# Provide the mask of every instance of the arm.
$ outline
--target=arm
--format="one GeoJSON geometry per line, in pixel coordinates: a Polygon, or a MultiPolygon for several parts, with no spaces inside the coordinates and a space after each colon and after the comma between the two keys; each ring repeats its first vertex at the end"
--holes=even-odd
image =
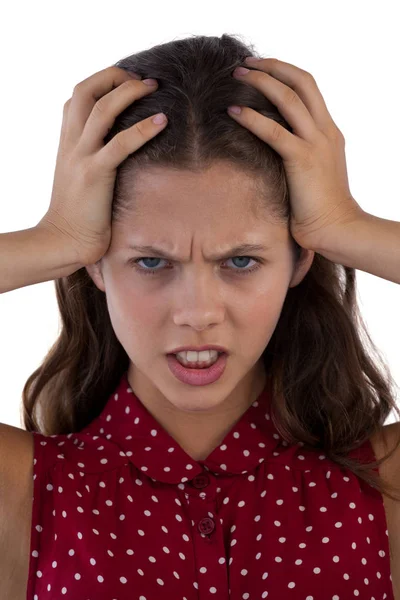
{"type": "Polygon", "coordinates": [[[83,266],[77,261],[77,257],[65,241],[49,230],[38,226],[24,230],[0,234],[0,294],[19,288],[59,278],[71,274],[83,266]]]}
{"type": "Polygon", "coordinates": [[[325,235],[320,248],[311,248],[332,262],[364,271],[400,285],[400,222],[380,218],[363,211],[357,219],[337,229],[333,227],[330,234],[325,235]]]}

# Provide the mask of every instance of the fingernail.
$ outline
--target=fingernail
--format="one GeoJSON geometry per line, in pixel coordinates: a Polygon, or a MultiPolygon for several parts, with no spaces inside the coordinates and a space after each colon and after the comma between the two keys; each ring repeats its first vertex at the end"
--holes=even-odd
{"type": "Polygon", "coordinates": [[[158,83],[157,82],[155,79],[150,78],[142,80],[143,83],[149,86],[154,86],[158,83]]]}
{"type": "Polygon", "coordinates": [[[253,63],[258,62],[263,59],[260,59],[256,57],[247,57],[244,62],[247,63],[251,63],[249,64],[253,63]]]}
{"type": "Polygon", "coordinates": [[[166,120],[166,115],[163,113],[158,113],[158,114],[154,116],[152,120],[155,124],[159,125],[165,122],[166,120]]]}
{"type": "Polygon", "coordinates": [[[249,74],[249,69],[242,67],[238,67],[234,70],[233,75],[235,76],[239,76],[246,75],[248,72],[249,74]]]}
{"type": "Polygon", "coordinates": [[[136,73],[131,71],[127,71],[127,73],[130,77],[134,79],[139,80],[141,79],[140,75],[139,75],[136,73]]]}
{"type": "Polygon", "coordinates": [[[242,110],[241,107],[234,105],[230,106],[229,106],[227,110],[232,113],[236,114],[240,114],[242,110]]]}

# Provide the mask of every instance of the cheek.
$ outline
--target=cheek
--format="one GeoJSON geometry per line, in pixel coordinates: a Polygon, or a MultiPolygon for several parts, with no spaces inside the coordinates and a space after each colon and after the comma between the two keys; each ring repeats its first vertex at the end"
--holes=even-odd
{"type": "Polygon", "coordinates": [[[262,290],[250,297],[243,309],[243,324],[256,334],[257,338],[261,341],[269,340],[273,333],[279,320],[280,315],[282,311],[283,305],[286,297],[287,289],[277,285],[273,286],[268,286],[268,289],[262,290]]]}
{"type": "Polygon", "coordinates": [[[130,286],[129,290],[122,287],[107,292],[107,304],[111,322],[117,337],[124,347],[128,344],[132,345],[140,340],[141,344],[152,340],[153,336],[148,332],[158,328],[157,319],[162,317],[159,297],[155,294],[146,295],[142,293],[136,293],[130,286]]]}

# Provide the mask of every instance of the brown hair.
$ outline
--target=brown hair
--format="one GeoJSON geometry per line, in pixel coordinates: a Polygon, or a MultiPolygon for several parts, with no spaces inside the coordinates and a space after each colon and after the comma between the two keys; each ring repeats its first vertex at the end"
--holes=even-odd
{"type": "MultiPolygon", "coordinates": [[[[398,448],[374,463],[363,464],[346,456],[382,428],[392,409],[400,415],[394,399],[395,385],[388,368],[368,334],[357,305],[355,269],[332,263],[316,252],[310,269],[300,284],[288,290],[278,324],[263,354],[266,371],[271,379],[273,394],[272,417],[280,435],[290,444],[301,442],[308,448],[323,450],[327,457],[356,474],[374,488],[396,500],[389,491],[394,487],[383,480],[376,468],[398,448]]],[[[117,133],[162,110],[168,117],[167,127],[118,166],[111,218],[120,220],[131,205],[135,170],[155,166],[200,172],[216,161],[225,161],[258,180],[265,205],[278,221],[288,225],[290,214],[289,194],[282,158],[273,149],[227,115],[226,108],[232,104],[246,105],[279,123],[292,133],[290,126],[266,97],[253,87],[242,83],[231,76],[235,67],[241,65],[246,57],[257,54],[235,36],[225,34],[220,37],[195,36],[162,44],[120,60],[115,66],[136,72],[143,78],[156,77],[159,87],[155,92],[136,101],[119,115],[104,142],[110,141],[117,133]]],[[[84,267],[72,274],[55,281],[56,294],[61,316],[61,332],[42,363],[29,377],[23,389],[23,418],[26,431],[39,431],[46,435],[79,432],[100,414],[124,371],[128,370],[129,358],[112,329],[104,293],[97,288],[84,267]]],[[[292,238],[297,258],[302,249],[292,238]]]]}

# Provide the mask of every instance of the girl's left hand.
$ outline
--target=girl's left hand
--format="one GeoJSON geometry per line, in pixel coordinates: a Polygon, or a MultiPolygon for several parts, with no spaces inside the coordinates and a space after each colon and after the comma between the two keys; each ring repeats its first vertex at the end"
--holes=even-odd
{"type": "Polygon", "coordinates": [[[328,231],[339,228],[356,219],[364,212],[352,196],[349,187],[345,155],[345,138],[331,118],[324,100],[315,80],[311,74],[291,64],[271,58],[251,62],[246,59],[245,63],[254,68],[241,77],[234,70],[233,76],[255,87],[270,100],[293,129],[293,134],[273,120],[246,106],[242,106],[242,111],[239,115],[228,112],[230,116],[272,147],[283,159],[289,189],[291,210],[290,231],[297,243],[304,248],[317,251],[328,231]]]}

